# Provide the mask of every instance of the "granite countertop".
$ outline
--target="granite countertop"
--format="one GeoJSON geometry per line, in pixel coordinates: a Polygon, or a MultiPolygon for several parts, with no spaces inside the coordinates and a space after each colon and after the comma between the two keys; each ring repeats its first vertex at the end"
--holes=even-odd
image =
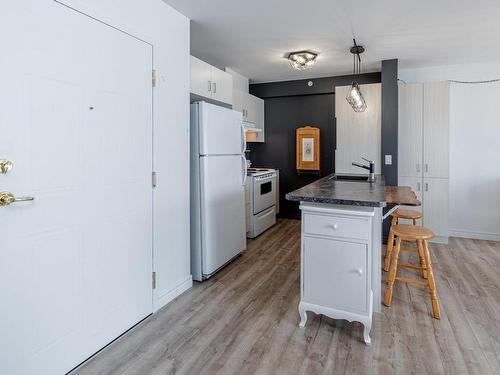
{"type": "Polygon", "coordinates": [[[331,178],[335,175],[332,174],[294,191],[286,194],[286,199],[292,201],[296,201],[357,206],[385,207],[387,203],[386,200],[385,181],[382,175],[377,175],[374,183],[340,180],[335,180],[331,178]]]}

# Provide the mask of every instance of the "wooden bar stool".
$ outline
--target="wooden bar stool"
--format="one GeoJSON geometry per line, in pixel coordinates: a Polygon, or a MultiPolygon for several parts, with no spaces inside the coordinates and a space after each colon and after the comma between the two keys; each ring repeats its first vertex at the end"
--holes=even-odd
{"type": "Polygon", "coordinates": [[[387,283],[387,288],[385,293],[384,304],[389,307],[392,301],[393,287],[395,281],[427,287],[430,293],[434,318],[440,319],[440,312],[435,281],[432,266],[427,240],[434,238],[434,233],[429,229],[421,226],[398,224],[391,228],[396,239],[396,244],[391,258],[390,271],[387,283]],[[416,241],[419,253],[423,254],[425,262],[419,266],[407,263],[399,262],[398,259],[401,248],[401,241],[416,241]],[[403,267],[413,269],[421,269],[426,271],[427,277],[426,281],[415,280],[402,277],[397,277],[397,273],[398,267],[403,267]]]}
{"type": "MultiPolygon", "coordinates": [[[[413,225],[417,225],[417,220],[422,218],[422,213],[418,211],[409,209],[397,208],[391,215],[392,219],[391,224],[391,229],[390,229],[386,248],[384,258],[384,271],[389,271],[391,255],[393,249],[394,243],[394,235],[392,229],[393,226],[399,224],[399,219],[403,219],[412,220],[413,225]]],[[[411,248],[403,248],[400,250],[409,251],[416,251],[411,248]]],[[[422,264],[423,259],[422,255],[419,251],[420,260],[422,264]]],[[[423,272],[423,276],[426,277],[424,270],[423,272]]]]}

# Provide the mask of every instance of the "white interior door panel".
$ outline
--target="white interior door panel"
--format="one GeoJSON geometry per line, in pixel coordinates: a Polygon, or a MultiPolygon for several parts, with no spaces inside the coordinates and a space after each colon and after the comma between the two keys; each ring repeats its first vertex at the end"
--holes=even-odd
{"type": "Polygon", "coordinates": [[[53,1],[22,1],[3,3],[0,26],[0,42],[4,56],[0,61],[0,99],[2,106],[0,114],[0,157],[12,160],[15,166],[10,173],[0,176],[0,191],[9,191],[18,196],[34,196],[33,202],[14,203],[0,209],[1,240],[0,251],[0,287],[3,302],[0,311],[0,374],[64,374],[152,312],[151,272],[152,268],[152,192],[150,180],[152,167],[152,93],[151,88],[152,46],[53,1]]]}

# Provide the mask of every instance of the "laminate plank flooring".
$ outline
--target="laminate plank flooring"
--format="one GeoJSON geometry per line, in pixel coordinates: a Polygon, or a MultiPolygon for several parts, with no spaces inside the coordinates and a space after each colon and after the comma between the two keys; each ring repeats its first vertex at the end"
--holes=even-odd
{"type": "MultiPolygon", "coordinates": [[[[372,344],[367,347],[362,340],[362,325],[310,314],[305,329],[298,328],[298,312],[300,273],[300,220],[279,220],[276,226],[254,240],[249,240],[247,251],[208,281],[199,283],[75,370],[71,375],[104,374],[143,375],[154,374],[422,374],[500,374],[500,242],[451,238],[448,245],[430,244],[441,308],[441,320],[432,319],[430,300],[426,289],[396,283],[392,306],[382,308],[382,313],[373,315],[372,344]]],[[[402,260],[418,263],[417,254],[402,251],[402,260]]],[[[402,269],[403,276],[414,277],[414,271],[402,269]]]]}

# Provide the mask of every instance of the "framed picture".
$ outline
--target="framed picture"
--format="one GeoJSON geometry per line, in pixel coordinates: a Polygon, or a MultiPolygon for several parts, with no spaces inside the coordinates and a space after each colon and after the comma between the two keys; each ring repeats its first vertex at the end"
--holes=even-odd
{"type": "Polygon", "coordinates": [[[302,161],[306,161],[313,162],[314,160],[314,138],[302,138],[302,161]]]}
{"type": "Polygon", "coordinates": [[[306,126],[296,129],[296,168],[299,173],[309,172],[310,173],[320,173],[320,129],[315,127],[306,126]]]}

